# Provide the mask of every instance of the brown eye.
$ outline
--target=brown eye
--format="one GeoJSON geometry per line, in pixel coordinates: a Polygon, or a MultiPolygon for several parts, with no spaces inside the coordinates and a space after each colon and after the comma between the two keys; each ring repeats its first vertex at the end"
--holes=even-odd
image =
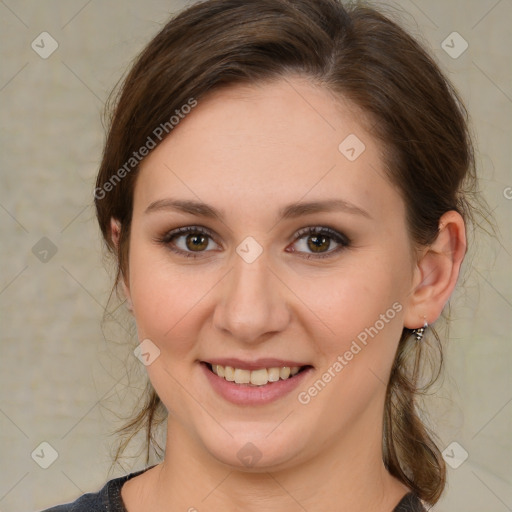
{"type": "Polygon", "coordinates": [[[307,240],[308,248],[313,252],[325,252],[323,251],[329,248],[331,242],[330,238],[323,235],[316,235],[312,236],[309,236],[307,240]]]}
{"type": "Polygon", "coordinates": [[[320,227],[310,227],[300,230],[296,235],[296,242],[293,244],[297,247],[290,252],[303,253],[307,259],[329,257],[349,246],[350,242],[347,237],[330,228],[320,227]]]}
{"type": "Polygon", "coordinates": [[[208,247],[218,245],[213,239],[212,234],[204,228],[195,226],[187,226],[172,231],[168,233],[159,240],[162,244],[168,247],[175,252],[186,257],[199,257],[201,253],[212,252],[208,247]]]}
{"type": "MultiPolygon", "coordinates": [[[[330,228],[324,227],[310,227],[300,230],[295,236],[296,240],[293,245],[297,247],[287,251],[295,253],[302,254],[307,258],[322,258],[329,257],[349,246],[350,240],[345,236],[330,228]]],[[[195,258],[200,257],[201,253],[207,253],[212,251],[211,246],[218,246],[209,230],[201,227],[191,226],[187,226],[172,231],[167,234],[158,241],[168,247],[174,252],[182,256],[195,258]]]]}
{"type": "Polygon", "coordinates": [[[188,249],[195,251],[201,251],[207,248],[208,244],[208,238],[204,235],[200,234],[198,235],[194,234],[186,235],[185,243],[188,249]]]}

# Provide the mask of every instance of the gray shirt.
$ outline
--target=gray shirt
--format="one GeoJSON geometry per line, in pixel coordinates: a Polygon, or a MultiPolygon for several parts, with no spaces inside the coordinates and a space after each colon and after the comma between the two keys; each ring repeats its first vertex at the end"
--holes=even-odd
{"type": "MultiPolygon", "coordinates": [[[[121,497],[121,489],[123,484],[128,480],[146,471],[142,470],[111,480],[97,493],[89,493],[85,494],[72,503],[57,506],[47,509],[41,512],[127,512],[121,497]]],[[[418,498],[414,493],[410,492],[403,497],[392,512],[427,512],[418,498]]]]}

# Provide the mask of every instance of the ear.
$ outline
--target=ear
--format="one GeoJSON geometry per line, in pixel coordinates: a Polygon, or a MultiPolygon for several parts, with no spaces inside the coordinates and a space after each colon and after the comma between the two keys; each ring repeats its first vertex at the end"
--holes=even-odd
{"type": "MultiPolygon", "coordinates": [[[[121,232],[121,223],[117,219],[111,218],[110,226],[111,238],[114,245],[118,250],[119,244],[121,232]]],[[[121,274],[121,284],[123,292],[126,298],[127,309],[131,312],[133,312],[133,305],[131,300],[131,296],[128,284],[123,274],[121,274]]]]}
{"type": "Polygon", "coordinates": [[[450,297],[455,287],[458,278],[461,265],[466,252],[466,244],[465,225],[462,216],[454,210],[446,212],[440,219],[438,235],[435,241],[423,251],[414,271],[413,286],[407,302],[407,309],[404,321],[405,327],[412,329],[422,327],[426,321],[430,325],[437,320],[450,297]]]}

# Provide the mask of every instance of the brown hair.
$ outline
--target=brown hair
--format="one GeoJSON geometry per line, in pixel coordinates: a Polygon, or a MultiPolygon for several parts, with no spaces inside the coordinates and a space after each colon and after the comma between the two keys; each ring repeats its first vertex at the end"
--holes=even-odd
{"type": "MultiPolygon", "coordinates": [[[[420,44],[389,18],[368,6],[344,6],[337,0],[209,0],[192,5],[166,24],[137,58],[113,103],[110,127],[96,184],[95,200],[98,221],[107,245],[118,258],[117,282],[128,269],[128,248],[137,162],[132,160],[137,151],[156,139],[157,127],[167,127],[164,133],[172,133],[171,117],[180,115],[184,105],[201,100],[208,92],[227,84],[256,82],[296,74],[306,77],[358,105],[372,120],[372,133],[381,141],[389,179],[398,186],[406,205],[408,227],[413,243],[427,245],[437,238],[439,218],[448,210],[457,210],[468,222],[473,214],[469,197],[476,189],[473,149],[467,125],[467,114],[455,90],[420,44]],[[110,217],[120,220],[122,226],[118,251],[111,241],[110,217]]],[[[423,345],[411,343],[411,331],[404,328],[390,377],[385,404],[383,439],[383,460],[388,470],[431,505],[438,500],[445,486],[445,464],[433,437],[418,415],[417,406],[423,345]]],[[[129,439],[141,429],[146,431],[148,461],[156,415],[162,404],[149,383],[146,403],[121,431],[131,433],[129,439]]],[[[441,355],[434,381],[441,368],[442,354],[438,335],[433,331],[441,355]]]]}

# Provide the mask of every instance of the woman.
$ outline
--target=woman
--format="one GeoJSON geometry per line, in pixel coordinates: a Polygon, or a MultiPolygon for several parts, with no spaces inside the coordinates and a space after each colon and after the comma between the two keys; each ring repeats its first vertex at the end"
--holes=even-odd
{"type": "Polygon", "coordinates": [[[416,405],[426,344],[437,337],[431,326],[439,318],[455,286],[466,250],[466,225],[472,209],[464,193],[474,180],[473,153],[462,107],[454,90],[422,47],[393,22],[369,7],[344,7],[337,0],[209,0],[191,6],[166,25],[140,55],[125,80],[116,103],[95,190],[97,216],[105,241],[117,258],[119,282],[135,320],[140,344],[136,354],[146,366],[151,384],[149,398],[130,426],[146,426],[150,441],[159,409],[168,411],[165,455],[161,463],[107,483],[99,493],[84,495],[72,504],[49,509],[55,511],[282,510],[420,511],[437,502],[445,486],[445,468],[441,453],[418,415],[416,405]]]}

